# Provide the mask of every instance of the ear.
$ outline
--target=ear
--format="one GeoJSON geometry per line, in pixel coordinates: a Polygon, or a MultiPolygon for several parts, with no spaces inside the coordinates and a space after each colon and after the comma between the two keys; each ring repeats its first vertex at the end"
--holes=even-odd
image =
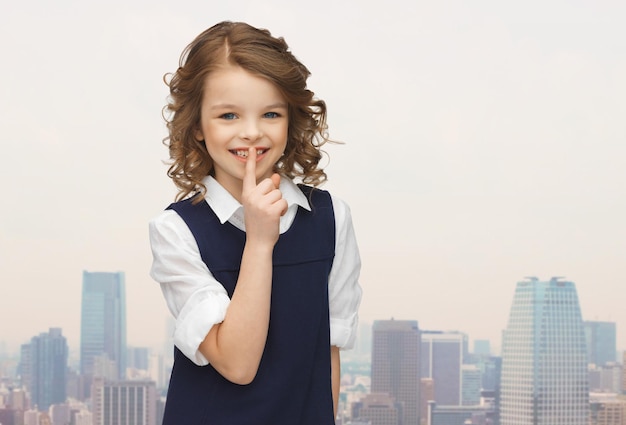
{"type": "Polygon", "coordinates": [[[202,131],[198,126],[195,131],[194,134],[195,139],[200,142],[205,140],[203,139],[205,139],[203,135],[202,131]]]}

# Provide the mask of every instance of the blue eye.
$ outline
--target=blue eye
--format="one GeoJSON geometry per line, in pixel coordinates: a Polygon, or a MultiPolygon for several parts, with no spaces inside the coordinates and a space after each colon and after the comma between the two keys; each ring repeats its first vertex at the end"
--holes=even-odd
{"type": "Polygon", "coordinates": [[[232,120],[236,118],[236,115],[233,113],[225,113],[221,115],[220,118],[227,120],[232,120]]]}
{"type": "Polygon", "coordinates": [[[277,118],[281,116],[278,113],[274,112],[268,112],[264,114],[265,119],[266,118],[277,118]]]}

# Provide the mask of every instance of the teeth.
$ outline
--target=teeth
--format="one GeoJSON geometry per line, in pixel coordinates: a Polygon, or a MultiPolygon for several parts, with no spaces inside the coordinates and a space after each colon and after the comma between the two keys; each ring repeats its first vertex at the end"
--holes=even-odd
{"type": "MultiPolygon", "coordinates": [[[[248,151],[246,150],[234,150],[230,152],[232,152],[238,156],[243,158],[247,158],[248,156],[248,151]]],[[[258,149],[257,151],[257,155],[260,155],[266,152],[266,149],[258,149]]]]}

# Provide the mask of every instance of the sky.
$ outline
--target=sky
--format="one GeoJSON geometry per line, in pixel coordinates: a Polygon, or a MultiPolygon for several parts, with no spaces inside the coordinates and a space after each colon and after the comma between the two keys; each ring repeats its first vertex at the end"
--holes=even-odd
{"type": "Polygon", "coordinates": [[[165,339],[167,310],[158,285],[148,275],[151,263],[147,223],[173,200],[176,188],[166,175],[168,153],[161,140],[167,135],[161,114],[168,92],[162,77],[177,68],[181,50],[201,31],[222,20],[245,21],[285,38],[294,54],[310,69],[309,87],[328,104],[330,137],[345,143],[324,146],[329,181],[322,187],[350,204],[363,263],[360,281],[364,291],[359,317],[366,322],[388,318],[417,320],[421,329],[464,331],[472,339],[490,339],[495,347],[506,324],[516,283],[531,275],[546,280],[558,275],[576,283],[584,319],[617,322],[618,348],[626,349],[626,30],[626,3],[618,1],[399,1],[372,2],[325,0],[309,3],[280,0],[224,2],[194,1],[36,1],[0,3],[0,141],[5,162],[0,168],[0,267],[3,282],[0,297],[0,340],[15,348],[50,327],[61,327],[72,348],[79,345],[82,270],[126,272],[128,344],[153,346],[165,339]]]}

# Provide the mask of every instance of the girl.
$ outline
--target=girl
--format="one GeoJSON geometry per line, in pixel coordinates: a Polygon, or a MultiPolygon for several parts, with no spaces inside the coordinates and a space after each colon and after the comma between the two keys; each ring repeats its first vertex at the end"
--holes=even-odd
{"type": "Polygon", "coordinates": [[[159,282],[171,313],[176,317],[175,358],[168,391],[163,423],[180,425],[211,424],[333,425],[339,396],[339,348],[350,348],[354,342],[361,291],[358,281],[360,262],[348,205],[315,187],[327,178],[318,164],[321,158],[320,147],[326,140],[326,104],[305,87],[310,71],[292,55],[283,39],[243,23],[222,22],[201,33],[183,52],[178,70],[169,78],[168,143],[172,164],[168,172],[179,191],[176,203],[150,222],[150,240],[153,254],[152,277],[159,282]],[[306,184],[296,185],[292,179],[299,178],[306,184]]]}

